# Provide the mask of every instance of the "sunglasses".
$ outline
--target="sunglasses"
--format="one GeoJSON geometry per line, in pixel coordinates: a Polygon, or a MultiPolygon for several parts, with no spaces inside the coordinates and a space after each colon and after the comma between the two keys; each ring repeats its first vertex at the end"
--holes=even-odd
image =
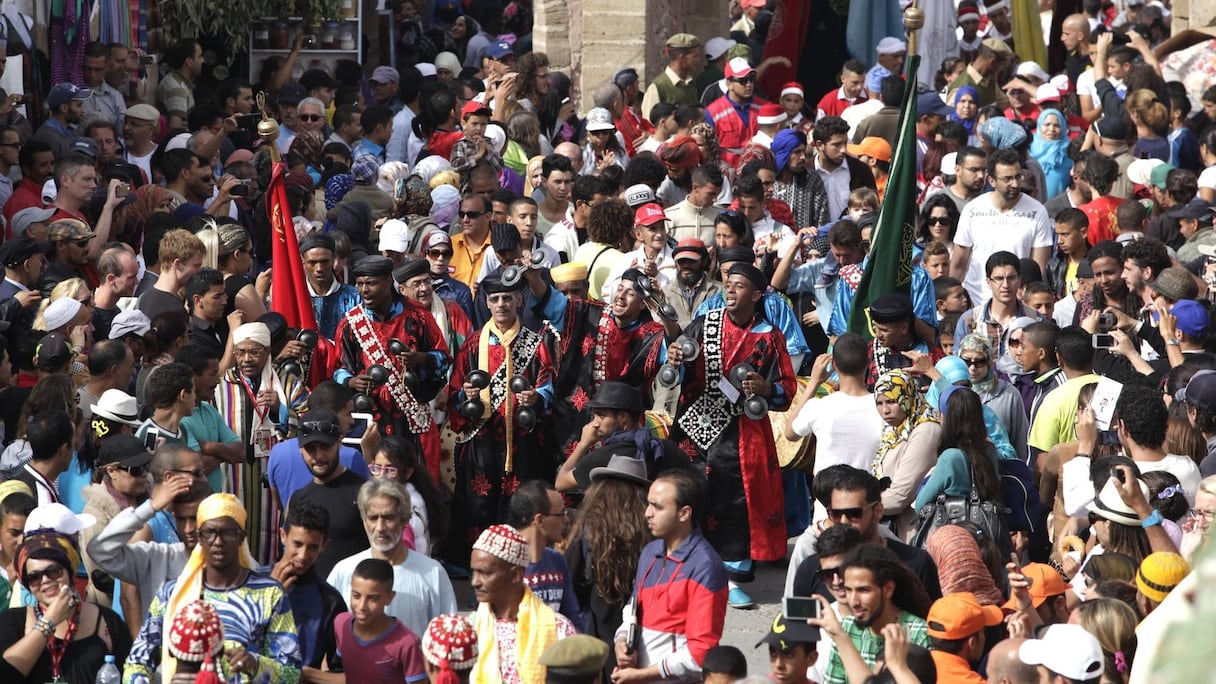
{"type": "Polygon", "coordinates": [[[303,121],[321,121],[324,117],[321,115],[303,114],[298,116],[299,119],[303,121]]]}
{"type": "Polygon", "coordinates": [[[87,248],[92,238],[81,238],[83,239],[74,240],[73,243],[78,247],[83,248],[87,248]]]}
{"type": "Polygon", "coordinates": [[[25,575],[25,585],[30,588],[39,586],[42,582],[44,578],[56,582],[63,578],[65,574],[65,568],[57,564],[48,567],[41,571],[27,571],[25,575]]]}
{"type": "Polygon", "coordinates": [[[988,360],[985,358],[970,358],[960,357],[968,367],[980,367],[988,365],[988,360]]]}
{"type": "Polygon", "coordinates": [[[444,250],[430,250],[426,253],[431,257],[436,258],[449,258],[453,256],[453,252],[444,250]]]}
{"type": "Polygon", "coordinates": [[[862,518],[866,509],[870,508],[874,504],[866,504],[865,506],[849,508],[828,508],[827,513],[830,520],[838,520],[843,517],[855,521],[862,518]]]}
{"type": "Polygon", "coordinates": [[[929,225],[947,225],[951,222],[948,217],[938,217],[929,217],[927,221],[929,225]]]}
{"type": "Polygon", "coordinates": [[[140,477],[146,475],[149,470],[149,466],[146,464],[138,466],[131,466],[120,464],[114,464],[114,469],[123,471],[134,477],[140,477]]]}
{"type": "Polygon", "coordinates": [[[468,212],[464,211],[459,211],[458,214],[460,218],[476,219],[486,215],[487,212],[483,211],[472,211],[468,212]]]}
{"type": "Polygon", "coordinates": [[[223,529],[200,529],[197,534],[202,542],[209,544],[214,543],[217,539],[221,539],[227,543],[232,543],[240,540],[244,530],[236,528],[225,528],[223,529]]]}
{"type": "Polygon", "coordinates": [[[331,436],[336,436],[341,433],[341,429],[339,425],[329,421],[303,421],[299,426],[299,432],[301,436],[308,436],[314,434],[323,434],[331,436]]]}
{"type": "Polygon", "coordinates": [[[370,474],[377,477],[383,476],[393,478],[397,477],[398,469],[396,466],[372,463],[367,466],[370,474]]]}
{"type": "Polygon", "coordinates": [[[754,83],[757,81],[757,77],[755,74],[740,78],[733,78],[729,79],[731,82],[745,84],[750,83],[754,83]]]}
{"type": "Polygon", "coordinates": [[[175,469],[169,469],[167,472],[175,473],[189,476],[195,479],[201,479],[206,477],[206,472],[202,469],[193,470],[175,469]]]}
{"type": "Polygon", "coordinates": [[[1008,346],[1015,348],[1020,348],[1022,344],[1020,338],[1010,338],[1008,341],[1008,346]]]}
{"type": "Polygon", "coordinates": [[[820,581],[825,584],[831,584],[836,582],[843,575],[841,568],[837,567],[832,568],[821,568],[815,573],[820,581]]]}

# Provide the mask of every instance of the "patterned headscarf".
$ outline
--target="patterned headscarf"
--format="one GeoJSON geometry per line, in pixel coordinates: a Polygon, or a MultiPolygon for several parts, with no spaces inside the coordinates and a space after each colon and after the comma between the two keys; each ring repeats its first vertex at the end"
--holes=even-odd
{"type": "Polygon", "coordinates": [[[25,533],[23,542],[16,552],[15,567],[21,585],[26,585],[26,562],[31,559],[53,561],[66,569],[69,574],[74,573],[76,568],[80,568],[81,556],[77,543],[69,536],[48,527],[25,533]]]}
{"type": "Polygon", "coordinates": [[[927,541],[926,550],[938,566],[942,595],[961,592],[972,592],[982,605],[1001,605],[1003,601],[1002,595],[983,560],[977,541],[969,531],[957,525],[945,525],[932,532],[927,541]]]}
{"type": "Polygon", "coordinates": [[[322,152],[324,145],[324,141],[319,131],[299,131],[289,146],[289,153],[298,154],[306,164],[315,168],[321,168],[323,159],[322,152]]]}
{"type": "Polygon", "coordinates": [[[393,195],[396,183],[398,179],[406,177],[409,173],[409,168],[405,163],[398,161],[388,161],[381,165],[378,171],[377,179],[376,183],[378,188],[387,194],[393,195]]]}
{"type": "Polygon", "coordinates": [[[871,467],[873,475],[881,478],[881,463],[886,454],[907,440],[915,428],[923,423],[934,423],[939,422],[936,413],[917,388],[914,378],[905,370],[891,370],[878,377],[874,390],[876,396],[884,396],[892,400],[906,412],[906,419],[899,425],[894,427],[884,424],[880,438],[880,444],[871,467]]]}
{"type": "Polygon", "coordinates": [[[990,342],[987,337],[973,333],[964,337],[955,353],[961,356],[964,351],[982,354],[988,360],[986,376],[978,381],[972,380],[972,387],[978,394],[983,395],[989,394],[995,385],[996,377],[994,366],[993,350],[990,342]]]}
{"type": "Polygon", "coordinates": [[[699,123],[692,126],[689,132],[690,136],[700,136],[704,144],[705,150],[706,162],[718,162],[720,149],[716,129],[707,123],[699,123]]]}
{"type": "Polygon", "coordinates": [[[429,184],[420,176],[414,174],[405,179],[404,187],[404,210],[406,215],[413,216],[429,216],[433,204],[429,184]]]}
{"type": "Polygon", "coordinates": [[[333,209],[345,196],[354,186],[354,180],[352,174],[338,174],[333,176],[327,181],[325,189],[325,204],[327,209],[333,209]]]}
{"type": "Polygon", "coordinates": [[[994,148],[999,149],[1015,148],[1021,145],[1027,138],[1026,130],[1021,125],[1002,117],[994,117],[985,121],[979,128],[979,132],[994,148]]]}

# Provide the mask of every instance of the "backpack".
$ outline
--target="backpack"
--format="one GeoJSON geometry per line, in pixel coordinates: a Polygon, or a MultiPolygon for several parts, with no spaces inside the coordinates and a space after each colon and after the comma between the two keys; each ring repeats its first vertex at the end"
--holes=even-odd
{"type": "Polygon", "coordinates": [[[1047,535],[1046,512],[1041,502],[1040,493],[1031,468],[1020,459],[999,459],[998,463],[1002,501],[1006,509],[1005,521],[1008,532],[1027,532],[1031,540],[1029,552],[1030,561],[1045,563],[1050,551],[1050,545],[1047,535]]]}

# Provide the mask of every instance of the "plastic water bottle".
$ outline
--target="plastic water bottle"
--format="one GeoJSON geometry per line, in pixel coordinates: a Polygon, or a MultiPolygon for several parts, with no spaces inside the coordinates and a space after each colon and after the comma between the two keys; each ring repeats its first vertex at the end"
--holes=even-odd
{"type": "Polygon", "coordinates": [[[121,684],[121,673],[116,664],[115,656],[111,654],[107,654],[104,659],[104,664],[98,672],[95,679],[95,684],[121,684]]]}

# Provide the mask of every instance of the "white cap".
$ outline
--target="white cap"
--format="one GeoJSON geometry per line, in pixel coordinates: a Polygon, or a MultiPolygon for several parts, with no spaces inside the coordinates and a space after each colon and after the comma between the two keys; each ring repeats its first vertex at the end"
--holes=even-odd
{"type": "Polygon", "coordinates": [[[611,112],[605,108],[597,107],[590,110],[586,118],[585,128],[588,132],[614,130],[615,126],[611,112]]]}
{"type": "Polygon", "coordinates": [[[142,424],[139,418],[136,399],[120,389],[107,389],[101,396],[95,404],[91,405],[91,410],[94,416],[98,416],[134,427],[138,427],[142,424]]]}
{"type": "Polygon", "coordinates": [[[876,47],[876,54],[883,55],[896,54],[907,51],[907,45],[904,41],[894,37],[885,37],[879,41],[876,47]]]}
{"type": "Polygon", "coordinates": [[[1053,673],[1077,682],[1096,680],[1103,675],[1104,667],[1104,657],[1098,639],[1079,625],[1065,624],[1055,624],[1043,631],[1040,638],[1027,640],[1019,646],[1018,655],[1022,662],[1029,665],[1042,665],[1053,673]]]}
{"type": "Polygon", "coordinates": [[[435,65],[431,63],[424,63],[417,63],[414,65],[417,70],[424,78],[427,77],[437,76],[437,69],[435,65]]]}
{"type": "Polygon", "coordinates": [[[1059,101],[1061,96],[1057,87],[1050,83],[1044,83],[1037,88],[1035,97],[1037,103],[1041,103],[1049,101],[1059,101]]]}
{"type": "Polygon", "coordinates": [[[96,517],[88,513],[75,514],[67,507],[60,503],[49,503],[37,507],[28,515],[23,532],[29,533],[41,529],[52,529],[62,534],[69,535],[74,535],[97,524],[96,517]]]}
{"type": "Polygon", "coordinates": [[[380,228],[378,250],[382,252],[387,250],[401,253],[405,253],[408,248],[408,225],[399,219],[388,219],[380,228]]]}
{"type": "Polygon", "coordinates": [[[1126,173],[1127,177],[1135,184],[1146,186],[1150,184],[1150,176],[1153,169],[1161,165],[1167,163],[1162,160],[1153,158],[1147,158],[1145,159],[1137,159],[1131,162],[1128,167],[1126,173]]]}
{"type": "Polygon", "coordinates": [[[53,177],[45,181],[42,187],[40,196],[44,203],[51,204],[57,199],[57,186],[53,177]]]}
{"type": "Polygon", "coordinates": [[[70,323],[82,308],[81,302],[71,297],[65,296],[52,300],[43,313],[46,331],[55,331],[70,323]]]}
{"type": "Polygon", "coordinates": [[[1030,76],[1035,78],[1040,82],[1047,82],[1051,77],[1040,65],[1033,61],[1023,61],[1015,68],[1015,74],[1021,76],[1030,76]]]}
{"type": "Polygon", "coordinates": [[[729,49],[737,44],[736,40],[720,37],[714,37],[707,40],[704,46],[705,52],[708,60],[712,61],[717,59],[727,52],[729,49]]]}
{"type": "Polygon", "coordinates": [[[188,149],[188,145],[191,138],[191,133],[180,133],[169,140],[165,145],[165,151],[169,151],[177,149],[188,149]]]}
{"type": "Polygon", "coordinates": [[[642,184],[636,184],[628,187],[625,192],[625,198],[627,203],[631,208],[635,208],[647,203],[656,201],[654,192],[648,185],[642,184]]]}
{"type": "Polygon", "coordinates": [[[957,152],[950,152],[942,157],[939,168],[940,168],[941,173],[949,175],[957,175],[957,152]]]}
{"type": "Polygon", "coordinates": [[[109,339],[113,340],[121,338],[129,334],[134,334],[140,337],[144,336],[150,331],[151,325],[150,319],[141,311],[137,309],[123,311],[116,315],[111,325],[109,339]]]}

